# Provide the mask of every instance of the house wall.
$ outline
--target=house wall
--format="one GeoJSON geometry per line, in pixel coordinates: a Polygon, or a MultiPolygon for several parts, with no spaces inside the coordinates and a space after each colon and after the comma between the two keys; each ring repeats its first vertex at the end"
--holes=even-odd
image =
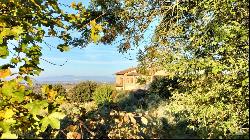
{"type": "Polygon", "coordinates": [[[137,89],[139,87],[137,86],[139,85],[135,84],[126,83],[124,86],[124,90],[130,90],[137,89]]]}
{"type": "MultiPolygon", "coordinates": [[[[129,73],[125,73],[124,75],[116,75],[116,89],[119,90],[130,90],[137,89],[139,86],[140,85],[136,83],[137,81],[137,77],[139,76],[128,76],[129,73]]],[[[132,72],[136,72],[134,69],[133,71],[129,71],[132,72]]]]}
{"type": "Polygon", "coordinates": [[[126,74],[128,73],[124,74],[124,82],[123,80],[124,84],[124,87],[123,85],[124,89],[122,90],[132,90],[137,88],[138,84],[136,84],[136,79],[137,81],[136,76],[129,76],[126,74]]]}
{"type": "Polygon", "coordinates": [[[123,79],[124,75],[116,75],[115,79],[116,77],[116,84],[115,82],[116,88],[116,90],[123,90],[123,79]]]}
{"type": "Polygon", "coordinates": [[[123,75],[116,75],[116,85],[123,85],[123,75]]]}
{"type": "Polygon", "coordinates": [[[124,90],[123,87],[115,87],[117,91],[118,90],[124,90]]]}
{"type": "Polygon", "coordinates": [[[129,73],[125,73],[124,75],[116,75],[116,89],[119,90],[130,90],[139,89],[143,89],[147,88],[152,81],[154,76],[159,75],[166,75],[166,72],[162,70],[160,71],[155,72],[152,76],[141,76],[147,79],[145,85],[141,85],[137,83],[136,84],[138,76],[129,76],[127,75],[131,72],[136,72],[136,70],[132,70],[134,71],[130,71],[129,73]]]}

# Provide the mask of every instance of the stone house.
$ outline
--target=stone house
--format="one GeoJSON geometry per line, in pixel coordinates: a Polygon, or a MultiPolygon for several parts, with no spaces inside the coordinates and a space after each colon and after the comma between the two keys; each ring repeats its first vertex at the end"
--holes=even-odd
{"type": "Polygon", "coordinates": [[[151,71],[151,74],[148,76],[142,75],[138,73],[137,74],[136,68],[129,68],[115,73],[115,77],[116,83],[115,81],[115,86],[117,90],[131,90],[142,89],[146,89],[149,84],[153,81],[154,77],[158,76],[166,75],[166,73],[165,72],[161,70],[162,71],[151,71]],[[138,83],[137,82],[137,81],[139,77],[143,77],[143,78],[147,79],[145,84],[141,85],[138,83]]]}

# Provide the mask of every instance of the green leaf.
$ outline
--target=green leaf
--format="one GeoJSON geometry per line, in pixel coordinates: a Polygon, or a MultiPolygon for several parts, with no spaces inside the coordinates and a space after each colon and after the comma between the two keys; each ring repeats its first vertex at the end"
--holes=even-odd
{"type": "Polygon", "coordinates": [[[48,106],[48,105],[47,101],[43,100],[44,101],[35,100],[37,101],[34,101],[25,105],[24,107],[29,110],[30,113],[34,115],[39,115],[40,113],[41,112],[45,110],[44,108],[48,106]]]}
{"type": "Polygon", "coordinates": [[[25,76],[24,78],[25,82],[26,80],[31,87],[33,84],[33,83],[30,77],[29,76],[25,76]]]}
{"type": "Polygon", "coordinates": [[[212,69],[212,73],[215,74],[216,74],[221,71],[221,68],[219,67],[213,67],[212,69]]]}
{"type": "Polygon", "coordinates": [[[66,115],[60,112],[54,112],[52,113],[48,116],[53,117],[59,119],[63,119],[66,115]]]}
{"type": "Polygon", "coordinates": [[[69,46],[68,46],[64,44],[60,44],[60,46],[59,44],[57,48],[62,52],[69,51],[70,50],[69,46]]]}
{"type": "Polygon", "coordinates": [[[2,44],[3,43],[3,39],[7,36],[9,36],[11,31],[10,28],[3,28],[3,29],[0,33],[0,44],[2,44]]]}
{"type": "Polygon", "coordinates": [[[24,100],[25,92],[23,91],[17,91],[18,92],[14,92],[12,95],[12,99],[11,97],[10,101],[13,102],[17,101],[19,103],[23,101],[24,100]]]}
{"type": "Polygon", "coordinates": [[[12,132],[5,132],[7,133],[3,133],[1,137],[1,139],[17,139],[19,137],[15,134],[10,133],[12,132]]]}
{"type": "Polygon", "coordinates": [[[12,95],[13,91],[14,91],[13,87],[14,85],[15,87],[14,82],[9,82],[5,84],[3,84],[2,89],[3,90],[1,90],[4,96],[8,96],[7,97],[12,95]]]}
{"type": "MultiPolygon", "coordinates": [[[[8,47],[6,46],[0,46],[0,58],[6,59],[5,58],[9,55],[8,47]]],[[[0,43],[1,45],[1,41],[0,43]]]]}
{"type": "Polygon", "coordinates": [[[2,89],[3,90],[1,90],[4,96],[9,98],[10,100],[10,102],[14,102],[16,101],[20,103],[21,102],[24,100],[25,92],[25,86],[19,86],[19,88],[16,87],[18,86],[17,83],[14,81],[10,81],[8,82],[4,84],[3,83],[2,89]]]}
{"type": "Polygon", "coordinates": [[[3,35],[0,34],[0,44],[4,43],[3,42],[3,35]]]}
{"type": "Polygon", "coordinates": [[[42,124],[41,129],[42,132],[44,132],[49,124],[49,118],[48,117],[44,117],[40,122],[42,124]]]}
{"type": "Polygon", "coordinates": [[[18,64],[16,63],[20,62],[19,59],[15,58],[12,58],[11,61],[11,63],[18,64]]]}
{"type": "Polygon", "coordinates": [[[5,119],[2,121],[0,121],[0,128],[2,128],[3,132],[8,132],[12,125],[16,123],[16,122],[17,121],[12,118],[8,118],[10,119],[5,119]]]}
{"type": "Polygon", "coordinates": [[[52,128],[56,129],[60,129],[60,123],[59,119],[62,119],[66,116],[62,113],[58,112],[54,112],[50,114],[50,115],[43,118],[40,123],[42,124],[41,129],[42,132],[44,132],[48,126],[49,124],[52,128]]]}
{"type": "Polygon", "coordinates": [[[60,121],[58,119],[51,117],[49,117],[50,124],[52,128],[56,129],[60,129],[60,121]]]}
{"type": "Polygon", "coordinates": [[[18,36],[22,33],[23,33],[23,30],[21,26],[16,26],[11,29],[11,34],[17,37],[18,36]]]}
{"type": "Polygon", "coordinates": [[[244,86],[248,85],[249,81],[249,78],[246,78],[246,79],[242,81],[242,85],[244,86]]]}

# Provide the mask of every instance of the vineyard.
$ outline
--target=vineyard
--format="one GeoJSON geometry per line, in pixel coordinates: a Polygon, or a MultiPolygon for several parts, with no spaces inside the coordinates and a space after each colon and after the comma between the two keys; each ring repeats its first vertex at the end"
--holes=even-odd
{"type": "Polygon", "coordinates": [[[188,0],[160,0],[156,1],[140,0],[119,1],[115,0],[92,0],[87,8],[81,2],[77,3],[72,1],[70,5],[66,5],[57,0],[0,0],[0,59],[5,61],[0,61],[0,139],[31,139],[35,138],[48,139],[95,139],[99,138],[118,139],[151,139],[155,138],[176,139],[198,138],[211,139],[249,139],[249,32],[249,2],[245,0],[206,0],[200,1],[188,0]],[[61,85],[44,84],[35,89],[31,77],[42,73],[45,68],[40,67],[40,61],[44,60],[52,65],[57,65],[44,58],[43,46],[56,48],[62,53],[77,48],[84,48],[90,43],[107,45],[116,42],[117,37],[122,38],[116,46],[121,55],[139,46],[140,42],[145,40],[144,34],[154,20],[158,21],[152,38],[145,38],[149,41],[137,55],[138,66],[137,71],[147,76],[150,69],[163,70],[167,72],[167,76],[159,77],[152,82],[147,90],[125,91],[117,91],[112,84],[102,84],[91,81],[85,81],[76,85],[68,91],[61,85]],[[45,38],[57,39],[59,44],[55,46],[48,45],[45,38]],[[77,32],[79,36],[71,34],[77,32]]]}

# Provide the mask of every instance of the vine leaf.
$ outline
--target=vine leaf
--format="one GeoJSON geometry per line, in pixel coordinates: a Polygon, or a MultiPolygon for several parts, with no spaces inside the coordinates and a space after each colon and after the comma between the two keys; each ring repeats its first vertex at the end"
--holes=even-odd
{"type": "Polygon", "coordinates": [[[1,137],[1,139],[17,139],[19,137],[15,134],[10,133],[12,132],[5,132],[7,133],[3,133],[1,137]]]}
{"type": "Polygon", "coordinates": [[[25,86],[22,86],[18,85],[16,81],[10,80],[12,81],[5,82],[1,88],[0,88],[1,90],[0,91],[3,95],[9,99],[10,99],[10,103],[11,101],[12,103],[16,101],[19,103],[23,101],[24,100],[25,92],[25,86]]]}
{"type": "Polygon", "coordinates": [[[12,117],[15,113],[15,111],[14,113],[12,109],[7,109],[4,114],[3,118],[6,119],[8,119],[12,117]]]}
{"type": "Polygon", "coordinates": [[[30,113],[34,115],[39,115],[40,113],[41,112],[46,109],[43,109],[48,106],[48,105],[47,101],[43,100],[44,101],[35,100],[37,101],[34,101],[25,105],[24,107],[29,110],[30,113]]]}
{"type": "Polygon", "coordinates": [[[66,115],[60,112],[54,112],[52,113],[48,116],[53,117],[59,119],[63,119],[66,115]]]}
{"type": "Polygon", "coordinates": [[[9,128],[10,129],[12,125],[16,123],[16,122],[17,121],[12,118],[8,118],[10,119],[5,119],[2,121],[0,121],[0,128],[1,128],[3,132],[9,132],[9,128]]]}
{"type": "Polygon", "coordinates": [[[54,112],[49,115],[43,118],[40,123],[42,124],[41,129],[42,132],[44,132],[48,126],[49,124],[52,128],[56,129],[60,129],[60,122],[59,120],[64,118],[65,116],[65,114],[58,112],[54,112]]]}

